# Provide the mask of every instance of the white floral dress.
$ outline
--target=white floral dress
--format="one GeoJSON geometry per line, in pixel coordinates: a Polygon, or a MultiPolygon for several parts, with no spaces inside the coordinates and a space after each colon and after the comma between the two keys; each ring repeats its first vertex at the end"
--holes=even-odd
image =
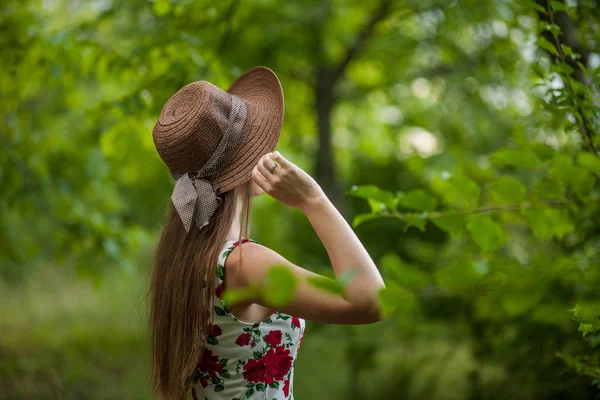
{"type": "MultiPolygon", "coordinates": [[[[239,320],[231,313],[222,299],[224,285],[225,259],[240,242],[229,240],[224,245],[219,256],[216,275],[217,283],[214,312],[206,347],[193,377],[192,394],[194,400],[277,400],[286,399],[293,400],[293,372],[298,352],[305,331],[305,320],[276,311],[263,321],[256,323],[250,323],[239,320]]],[[[243,239],[242,243],[249,241],[256,242],[252,239],[243,239]]]]}

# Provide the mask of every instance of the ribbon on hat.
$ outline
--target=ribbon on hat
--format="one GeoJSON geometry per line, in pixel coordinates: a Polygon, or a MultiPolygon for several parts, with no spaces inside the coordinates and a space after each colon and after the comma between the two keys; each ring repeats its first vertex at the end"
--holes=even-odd
{"type": "Polygon", "coordinates": [[[217,189],[212,182],[204,177],[219,173],[228,163],[239,142],[247,115],[247,107],[243,100],[237,96],[231,94],[232,102],[227,125],[217,147],[200,171],[172,174],[176,181],[171,198],[187,232],[189,232],[195,214],[195,222],[199,229],[208,225],[210,218],[218,207],[221,198],[217,195],[217,189]]]}

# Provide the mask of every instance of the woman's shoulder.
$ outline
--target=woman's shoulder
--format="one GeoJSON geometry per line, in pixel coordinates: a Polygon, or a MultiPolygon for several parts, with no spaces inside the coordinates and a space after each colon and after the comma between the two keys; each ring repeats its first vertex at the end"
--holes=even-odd
{"type": "Polygon", "coordinates": [[[289,264],[290,262],[277,252],[270,248],[261,244],[257,241],[252,239],[246,239],[241,242],[237,241],[228,246],[223,254],[226,258],[226,265],[237,265],[241,260],[240,268],[248,272],[255,270],[259,272],[263,272],[273,266],[289,264]]]}

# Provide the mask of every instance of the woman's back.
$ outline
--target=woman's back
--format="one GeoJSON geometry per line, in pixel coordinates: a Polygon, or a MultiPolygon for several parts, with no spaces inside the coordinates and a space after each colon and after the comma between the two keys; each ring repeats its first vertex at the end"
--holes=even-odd
{"type": "MultiPolygon", "coordinates": [[[[255,323],[244,322],[234,316],[222,298],[225,279],[225,262],[227,257],[240,242],[229,240],[224,243],[219,254],[216,276],[215,304],[213,312],[213,322],[210,328],[205,349],[193,379],[192,391],[194,399],[240,399],[293,399],[293,372],[297,354],[304,334],[305,326],[304,319],[276,311],[263,321],[255,323]]],[[[257,242],[251,239],[244,239],[242,243],[246,241],[257,242]]]]}

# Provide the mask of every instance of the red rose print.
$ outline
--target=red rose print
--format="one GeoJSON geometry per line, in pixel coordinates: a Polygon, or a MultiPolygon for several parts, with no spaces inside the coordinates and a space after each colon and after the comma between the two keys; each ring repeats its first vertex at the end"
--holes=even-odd
{"type": "Polygon", "coordinates": [[[247,238],[245,238],[241,240],[241,242],[239,240],[234,242],[233,245],[234,247],[240,244],[241,243],[242,243],[242,244],[247,242],[251,239],[247,238]]]}
{"type": "Polygon", "coordinates": [[[212,351],[205,348],[200,362],[198,367],[201,371],[209,374],[212,379],[217,379],[216,373],[222,371],[223,367],[219,362],[219,358],[217,355],[213,355],[212,351]]]}
{"type": "Polygon", "coordinates": [[[300,323],[299,318],[295,317],[292,317],[292,324],[293,328],[294,326],[298,328],[300,328],[300,323]]]}
{"type": "Polygon", "coordinates": [[[208,336],[214,337],[219,336],[222,334],[222,330],[221,329],[218,325],[214,325],[210,323],[209,324],[209,334],[208,336]]]}
{"type": "Polygon", "coordinates": [[[206,379],[202,376],[201,377],[200,375],[199,380],[203,388],[207,387],[208,385],[208,383],[206,379]]]}
{"type": "Polygon", "coordinates": [[[244,365],[243,370],[243,377],[249,382],[263,382],[265,375],[265,359],[266,358],[262,357],[257,360],[253,359],[248,360],[248,362],[244,365]]]}
{"type": "Polygon", "coordinates": [[[282,380],[289,371],[291,367],[293,359],[290,354],[290,351],[283,346],[279,346],[270,349],[264,356],[265,360],[266,375],[265,382],[266,384],[270,384],[275,380],[282,380]]]}
{"type": "Polygon", "coordinates": [[[256,347],[255,346],[255,342],[252,342],[251,345],[252,348],[256,347]]]}
{"type": "Polygon", "coordinates": [[[304,336],[304,335],[303,333],[299,341],[298,345],[298,349],[299,349],[302,343],[304,336]]]}
{"type": "Polygon", "coordinates": [[[289,395],[289,390],[290,380],[286,380],[284,383],[283,390],[284,396],[287,398],[289,395]]]}
{"type": "Polygon", "coordinates": [[[221,298],[221,296],[224,290],[224,286],[222,285],[218,285],[215,290],[215,295],[219,298],[221,298]]]}
{"type": "Polygon", "coordinates": [[[265,338],[267,342],[271,347],[275,347],[281,343],[282,336],[282,332],[279,330],[271,330],[265,337],[265,338]]]}
{"type": "Polygon", "coordinates": [[[238,346],[247,346],[250,342],[251,338],[251,334],[248,332],[247,332],[238,336],[238,337],[235,342],[238,346]]]}

